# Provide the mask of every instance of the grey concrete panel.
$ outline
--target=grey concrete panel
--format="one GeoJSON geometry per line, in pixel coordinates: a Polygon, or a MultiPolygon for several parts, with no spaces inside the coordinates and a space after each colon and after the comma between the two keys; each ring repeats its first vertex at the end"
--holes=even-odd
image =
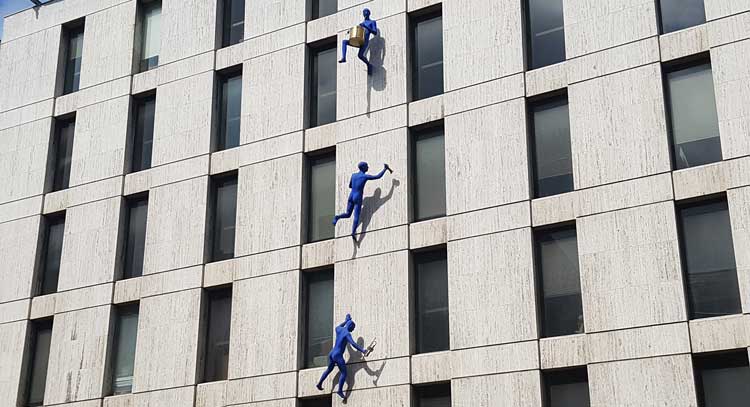
{"type": "Polygon", "coordinates": [[[467,377],[536,369],[539,369],[539,353],[537,341],[525,341],[493,346],[486,346],[461,350],[452,352],[452,366],[453,378],[467,377]]]}
{"type": "Polygon", "coordinates": [[[107,179],[77,186],[54,192],[48,193],[44,196],[44,202],[43,213],[47,214],[59,212],[76,206],[83,205],[93,202],[121,196],[122,186],[122,177],[115,177],[107,179]]]}
{"type": "Polygon", "coordinates": [[[84,88],[126,76],[131,75],[134,47],[134,34],[136,15],[136,2],[129,1],[86,17],[81,67],[81,78],[80,87],[84,88]]]}
{"type": "Polygon", "coordinates": [[[44,119],[0,131],[0,171],[3,175],[3,186],[0,190],[0,202],[7,202],[42,194],[45,187],[45,178],[47,167],[47,158],[52,130],[52,120],[44,119]]]}
{"type": "MultiPolygon", "coordinates": [[[[253,403],[241,405],[251,407],[257,406],[256,402],[267,401],[294,397],[296,392],[296,372],[289,372],[280,374],[259,376],[255,377],[237,380],[229,380],[227,387],[227,405],[235,405],[241,403],[253,403]]],[[[281,401],[271,401],[272,405],[281,401]]]]}
{"type": "Polygon", "coordinates": [[[406,407],[411,405],[411,387],[407,385],[394,386],[379,388],[348,392],[346,405],[339,397],[333,397],[332,407],[341,407],[345,406],[352,407],[369,407],[392,406],[406,407]]]}
{"type": "Polygon", "coordinates": [[[162,2],[161,31],[161,45],[159,59],[160,66],[208,51],[213,50],[216,46],[216,33],[215,28],[216,22],[217,0],[166,0],[162,2]]]}
{"type": "Polygon", "coordinates": [[[0,262],[3,272],[3,282],[0,286],[0,303],[31,297],[34,282],[35,260],[39,241],[40,223],[40,216],[35,216],[0,224],[0,262]]]}
{"type": "Polygon", "coordinates": [[[690,321],[690,339],[693,352],[697,353],[723,351],[750,347],[750,315],[730,315],[713,318],[708,318],[690,321]]]}
{"type": "MultiPolygon", "coordinates": [[[[0,77],[0,112],[2,112],[51,98],[55,95],[55,87],[57,76],[57,68],[61,30],[60,25],[11,41],[7,36],[0,49],[0,69],[3,73],[0,77]]],[[[7,24],[5,29],[10,31],[11,24],[7,24]]]]}
{"type": "Polygon", "coordinates": [[[750,53],[750,39],[715,48],[711,52],[715,91],[723,158],[727,159],[750,155],[750,141],[747,136],[750,132],[750,107],[746,102],[750,97],[750,67],[744,63],[744,57],[750,53]]]}
{"type": "Polygon", "coordinates": [[[245,10],[245,39],[253,38],[265,34],[271,33],[280,29],[305,22],[306,12],[306,5],[304,0],[270,0],[272,1],[253,2],[253,1],[246,3],[245,10]]]}
{"type": "Polygon", "coordinates": [[[19,392],[20,387],[25,345],[27,334],[28,320],[4,324],[0,324],[0,363],[3,367],[0,371],[0,403],[7,406],[15,406],[20,405],[19,392]]]}
{"type": "Polygon", "coordinates": [[[542,407],[542,402],[541,398],[542,392],[540,374],[537,370],[504,374],[464,378],[453,381],[451,397],[453,405],[464,406],[488,406],[495,405],[525,407],[542,407]]]}

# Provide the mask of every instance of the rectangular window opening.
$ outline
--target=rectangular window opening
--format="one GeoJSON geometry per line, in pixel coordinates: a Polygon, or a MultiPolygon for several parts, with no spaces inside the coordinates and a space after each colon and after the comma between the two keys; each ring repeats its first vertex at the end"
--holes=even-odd
{"type": "Polygon", "coordinates": [[[446,186],[445,163],[445,141],[444,128],[442,122],[436,125],[411,130],[411,155],[414,189],[412,200],[414,221],[420,221],[445,216],[446,212],[446,186]]]}
{"type": "Polygon", "coordinates": [[[414,279],[416,286],[415,301],[416,319],[416,353],[423,353],[450,350],[448,286],[447,253],[445,249],[413,253],[414,279]]]}
{"type": "Polygon", "coordinates": [[[237,184],[238,180],[236,172],[228,174],[222,175],[212,177],[212,190],[213,228],[211,258],[212,261],[220,261],[234,258],[236,218],[237,210],[237,184]]]}
{"type": "Polygon", "coordinates": [[[664,34],[680,30],[702,24],[706,22],[704,0],[659,0],[659,10],[662,34],[664,34]]]}
{"type": "Polygon", "coordinates": [[[310,62],[309,117],[308,122],[310,128],[336,122],[337,79],[336,81],[337,63],[337,50],[335,38],[331,40],[326,40],[317,45],[310,47],[310,62]]]}
{"type": "Polygon", "coordinates": [[[142,276],[143,270],[146,232],[148,209],[148,194],[139,196],[128,198],[126,202],[127,206],[127,214],[126,223],[127,233],[125,243],[125,250],[123,274],[122,278],[125,279],[142,276]]]}
{"type": "Polygon", "coordinates": [[[573,191],[574,187],[568,102],[566,94],[532,103],[529,106],[531,141],[533,148],[533,159],[534,197],[539,198],[573,191]]]}
{"type": "Polygon", "coordinates": [[[326,366],[328,360],[327,356],[333,345],[333,307],[334,285],[334,272],[333,268],[314,271],[307,271],[303,273],[305,312],[305,332],[304,367],[309,368],[326,366]]]}
{"type": "Polygon", "coordinates": [[[311,398],[299,399],[299,407],[332,407],[332,396],[325,396],[323,397],[311,398]]]}
{"type": "Polygon", "coordinates": [[[332,223],[335,212],[335,192],[336,158],[335,151],[326,153],[316,154],[307,157],[308,172],[307,199],[308,204],[307,217],[307,242],[315,242],[334,238],[335,229],[332,223]]]}
{"type": "Polygon", "coordinates": [[[222,46],[225,47],[237,44],[243,41],[244,35],[245,1],[246,0],[224,0],[223,7],[223,21],[222,46]]]}
{"type": "Polygon", "coordinates": [[[136,172],[151,168],[151,163],[153,147],[154,124],[156,99],[156,95],[151,95],[146,97],[135,99],[135,116],[133,146],[131,164],[131,172],[136,172]]]}
{"type": "Polygon", "coordinates": [[[51,215],[45,215],[44,220],[45,224],[43,252],[40,261],[40,270],[39,295],[47,295],[57,292],[62,253],[65,223],[65,212],[51,215]]]}
{"type": "Polygon", "coordinates": [[[240,71],[225,75],[219,76],[219,96],[220,100],[219,113],[218,139],[216,145],[216,150],[219,151],[232,148],[239,146],[240,142],[242,90],[242,72],[240,71]]]}
{"type": "Polygon", "coordinates": [[[451,407],[451,387],[450,383],[441,383],[437,384],[421,385],[414,387],[415,402],[415,407],[451,407]]]}
{"type": "Polygon", "coordinates": [[[84,33],[84,25],[82,20],[73,24],[64,26],[64,37],[66,41],[66,45],[65,54],[66,52],[64,79],[63,94],[67,94],[75,92],[79,90],[84,33]]]}
{"type": "Polygon", "coordinates": [[[227,380],[228,374],[231,317],[232,291],[231,287],[217,289],[207,291],[208,305],[207,310],[208,320],[207,327],[204,374],[204,382],[227,380]]]}
{"type": "Polygon", "coordinates": [[[543,372],[544,393],[544,407],[587,407],[590,405],[587,369],[584,365],[584,367],[543,372]]]}
{"type": "Polygon", "coordinates": [[[443,43],[442,10],[438,8],[416,14],[410,16],[412,51],[411,61],[412,67],[412,100],[416,101],[442,94],[444,90],[443,65],[443,43]]]}
{"type": "Polygon", "coordinates": [[[51,342],[53,323],[52,319],[45,320],[32,321],[31,326],[32,331],[30,348],[31,356],[30,361],[31,365],[27,379],[26,406],[43,406],[51,342]]]}
{"type": "Polygon", "coordinates": [[[531,70],[547,66],[566,60],[563,8],[563,0],[527,0],[526,6],[528,38],[527,44],[530,49],[527,52],[528,59],[527,64],[531,70]]]}
{"type": "Polygon", "coordinates": [[[161,43],[161,0],[155,0],[147,1],[143,0],[140,3],[141,33],[141,52],[139,66],[140,72],[144,72],[157,67],[159,63],[159,58],[161,43]]]}
{"type": "Polygon", "coordinates": [[[132,304],[116,306],[115,311],[116,324],[114,331],[115,338],[113,345],[114,352],[112,369],[112,394],[117,395],[131,393],[133,384],[134,368],[139,312],[139,304],[132,304]]]}
{"type": "Polygon", "coordinates": [[[54,174],[52,191],[58,191],[66,189],[69,187],[73,148],[74,144],[75,122],[75,117],[64,119],[55,119],[54,147],[55,155],[54,174]]]}
{"type": "Polygon", "coordinates": [[[705,354],[698,354],[693,356],[697,392],[700,406],[715,407],[733,407],[745,404],[750,397],[750,368],[748,364],[748,353],[746,348],[733,351],[705,354]]]}

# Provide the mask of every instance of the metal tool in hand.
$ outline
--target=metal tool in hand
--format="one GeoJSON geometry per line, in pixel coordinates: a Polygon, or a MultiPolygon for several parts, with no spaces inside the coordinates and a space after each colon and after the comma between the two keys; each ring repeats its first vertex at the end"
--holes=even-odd
{"type": "Polygon", "coordinates": [[[363,353],[364,356],[368,356],[373,352],[375,347],[377,343],[376,339],[373,339],[373,340],[370,345],[366,348],[366,352],[363,353]]]}

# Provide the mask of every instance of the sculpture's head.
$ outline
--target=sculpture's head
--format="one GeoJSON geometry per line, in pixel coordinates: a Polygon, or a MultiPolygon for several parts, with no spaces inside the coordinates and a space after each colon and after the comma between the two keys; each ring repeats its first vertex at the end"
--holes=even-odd
{"type": "Polygon", "coordinates": [[[367,163],[363,161],[364,162],[360,162],[358,165],[359,170],[363,172],[367,172],[369,169],[369,167],[367,163]]]}
{"type": "Polygon", "coordinates": [[[368,8],[364,8],[363,11],[363,15],[365,19],[369,18],[371,13],[369,9],[368,8]]]}
{"type": "Polygon", "coordinates": [[[355,329],[356,325],[353,320],[348,320],[346,324],[346,327],[349,332],[351,332],[355,329]]]}

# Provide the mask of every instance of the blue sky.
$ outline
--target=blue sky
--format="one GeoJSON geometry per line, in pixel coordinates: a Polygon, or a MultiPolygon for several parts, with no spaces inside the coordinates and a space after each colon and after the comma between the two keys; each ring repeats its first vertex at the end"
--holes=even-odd
{"type": "Polygon", "coordinates": [[[0,39],[2,39],[3,33],[3,17],[23,9],[29,8],[34,5],[30,1],[26,0],[0,0],[0,39]]]}

